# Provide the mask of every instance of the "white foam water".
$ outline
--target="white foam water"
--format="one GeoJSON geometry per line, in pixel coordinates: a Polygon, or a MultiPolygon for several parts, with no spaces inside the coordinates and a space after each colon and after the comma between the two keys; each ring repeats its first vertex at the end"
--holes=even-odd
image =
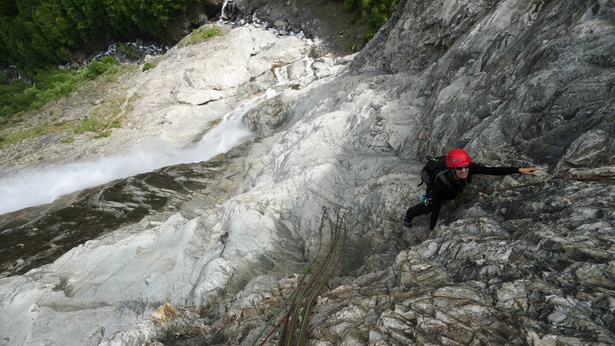
{"type": "Polygon", "coordinates": [[[0,203],[0,215],[28,207],[35,206],[52,202],[60,196],[84,189],[100,185],[114,180],[152,171],[167,166],[184,163],[191,163],[209,160],[219,154],[226,152],[252,134],[243,120],[244,115],[250,110],[257,107],[259,103],[276,95],[274,89],[269,89],[265,94],[254,99],[236,110],[225,115],[219,125],[207,132],[198,144],[190,148],[177,149],[163,141],[149,144],[147,148],[137,148],[126,154],[100,158],[92,161],[66,164],[46,168],[40,171],[18,174],[20,175],[0,179],[0,195],[3,199],[0,203]]]}

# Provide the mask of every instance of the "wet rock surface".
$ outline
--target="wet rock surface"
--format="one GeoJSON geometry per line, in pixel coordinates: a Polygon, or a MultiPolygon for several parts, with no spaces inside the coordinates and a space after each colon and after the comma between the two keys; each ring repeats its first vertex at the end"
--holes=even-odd
{"type": "MultiPolygon", "coordinates": [[[[547,180],[544,184],[472,198],[459,205],[448,205],[444,223],[430,239],[423,241],[428,222],[421,219],[411,231],[402,231],[398,220],[387,222],[392,209],[377,209],[375,200],[360,205],[352,229],[357,233],[366,222],[371,231],[371,250],[357,270],[346,267],[346,274],[329,283],[327,292],[320,296],[310,319],[309,344],[335,345],[340,344],[404,345],[409,344],[609,344],[615,341],[613,290],[615,192],[612,181],[547,180]],[[379,221],[369,221],[366,214],[382,216],[379,221]]],[[[613,9],[607,2],[552,4],[509,1],[447,4],[401,1],[396,15],[352,63],[351,68],[359,78],[373,72],[370,87],[347,77],[338,77],[354,91],[344,95],[358,103],[371,87],[381,92],[365,109],[374,116],[371,125],[358,129],[360,116],[350,117],[357,141],[376,150],[414,158],[454,146],[469,146],[481,161],[515,165],[537,163],[556,176],[612,177],[612,135],[612,72],[588,57],[594,49],[607,50],[613,40],[613,9]],[[387,81],[401,99],[407,118],[416,115],[417,123],[404,125],[390,108],[393,103],[382,86],[387,81]],[[406,136],[397,134],[403,128],[406,136]]],[[[164,339],[181,344],[251,344],[263,328],[266,336],[280,318],[267,321],[292,292],[297,276],[273,282],[271,277],[259,277],[245,287],[244,291],[211,309],[204,309],[200,323],[210,327],[197,336],[186,333],[179,339],[164,339]]],[[[536,182],[505,178],[479,180],[475,191],[536,182]]],[[[353,251],[362,251],[355,242],[348,246],[353,251]]],[[[275,344],[275,333],[267,343],[275,344]]]]}
{"type": "Polygon", "coordinates": [[[370,29],[367,24],[357,19],[358,13],[344,9],[343,3],[330,0],[304,1],[291,0],[281,3],[262,0],[237,0],[233,2],[243,21],[265,23],[275,27],[283,33],[294,32],[303,32],[317,43],[314,49],[318,55],[322,56],[330,54],[337,56],[343,56],[354,53],[362,49],[366,42],[365,38],[370,29]]]}
{"type": "Polygon", "coordinates": [[[305,58],[311,46],[300,37],[290,35],[279,37],[274,31],[253,27],[239,27],[232,30],[230,26],[209,24],[203,30],[217,29],[221,34],[208,40],[198,39],[192,44],[185,43],[174,47],[162,56],[151,57],[146,60],[156,67],[143,72],[142,65],[123,66],[127,71],[119,76],[116,82],[99,81],[84,85],[85,91],[77,91],[70,98],[58,100],[39,112],[30,122],[12,130],[19,131],[46,121],[54,114],[59,114],[57,122],[63,124],[82,121],[88,118],[101,123],[115,119],[122,125],[118,128],[114,128],[110,136],[100,136],[95,132],[76,133],[70,128],[41,137],[32,137],[1,148],[3,154],[0,158],[0,173],[7,176],[18,174],[23,168],[33,170],[69,162],[84,162],[111,155],[126,154],[142,148],[170,147],[180,149],[192,146],[228,114],[260,95],[278,82],[273,74],[273,69],[305,58]],[[98,88],[103,95],[94,94],[98,88]],[[260,87],[246,90],[248,86],[260,87]]]}
{"type": "Polygon", "coordinates": [[[32,269],[51,262],[75,246],[113,231],[125,225],[137,223],[145,217],[151,215],[171,214],[178,211],[180,207],[195,198],[195,193],[207,189],[211,180],[220,180],[219,173],[227,165],[224,160],[220,160],[199,164],[174,166],[116,181],[103,186],[65,196],[51,205],[31,208],[3,215],[0,225],[0,277],[22,274],[32,269]]]}

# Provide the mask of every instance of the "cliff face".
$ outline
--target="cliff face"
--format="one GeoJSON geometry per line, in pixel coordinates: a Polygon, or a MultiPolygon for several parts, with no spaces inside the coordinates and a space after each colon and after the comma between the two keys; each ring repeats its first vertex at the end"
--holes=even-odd
{"type": "MultiPolygon", "coordinates": [[[[611,181],[573,181],[571,177],[614,177],[614,167],[615,8],[610,1],[401,1],[393,17],[357,56],[316,59],[313,75],[246,113],[246,119],[259,135],[214,161],[174,167],[120,181],[64,200],[66,204],[122,217],[104,233],[71,250],[48,265],[1,280],[0,294],[3,310],[0,336],[7,345],[16,340],[36,344],[64,341],[57,326],[80,322],[80,327],[69,330],[77,344],[139,344],[156,341],[190,344],[248,344],[262,341],[284,314],[273,315],[305,275],[323,290],[306,306],[313,306],[307,329],[307,342],[313,344],[598,344],[615,344],[615,228],[615,191],[611,181]],[[538,183],[530,186],[448,204],[432,237],[426,240],[427,218],[417,218],[411,230],[400,224],[407,207],[418,202],[420,161],[426,154],[440,154],[454,147],[465,147],[476,161],[492,165],[539,166],[549,174],[536,177],[476,178],[474,191],[538,183]],[[335,222],[333,207],[352,208],[331,228],[321,222],[324,205],[335,222]]],[[[26,215],[17,216],[3,234],[32,233],[42,227],[66,228],[44,224],[60,206],[50,206],[44,216],[25,223],[26,215]]],[[[266,73],[241,85],[238,90],[252,90],[268,77],[266,73]]],[[[207,88],[190,84],[190,100],[202,97],[207,88]]],[[[93,222],[75,211],[68,225],[93,222]]],[[[152,111],[157,103],[142,104],[152,111]]]]}
{"type": "Polygon", "coordinates": [[[352,64],[358,70],[373,68],[395,74],[406,73],[414,78],[402,95],[409,103],[416,105],[420,128],[413,134],[425,139],[419,146],[420,153],[460,146],[470,149],[477,157],[504,160],[513,158],[502,153],[514,148],[514,156],[556,168],[555,174],[565,173],[569,167],[612,165],[613,141],[607,140],[613,133],[612,53],[614,48],[613,31],[613,4],[607,1],[531,2],[492,1],[454,2],[423,2],[410,1],[400,3],[397,14],[352,64]],[[581,157],[595,158],[591,163],[581,157]]]}
{"type": "MultiPolygon", "coordinates": [[[[614,154],[613,92],[614,8],[610,1],[537,2],[533,1],[401,1],[392,19],[351,63],[348,73],[315,91],[296,106],[298,124],[332,116],[337,118],[336,150],[338,163],[320,179],[322,189],[341,205],[354,207],[339,269],[345,275],[328,282],[329,291],[321,295],[312,312],[308,340],[325,344],[546,344],[608,344],[614,341],[614,262],[613,231],[615,192],[611,183],[565,181],[557,178],[592,176],[613,177],[614,154]],[[441,153],[453,147],[464,147],[479,161],[494,165],[540,166],[556,178],[535,186],[476,199],[449,209],[432,239],[416,244],[415,235],[423,236],[427,223],[423,219],[409,231],[402,229],[400,220],[416,189],[413,184],[419,167],[394,159],[422,159],[426,154],[441,153]]],[[[204,322],[213,329],[193,341],[241,343],[263,339],[284,314],[273,316],[274,306],[281,306],[303,276],[277,280],[261,276],[212,312],[206,309],[204,322]],[[263,327],[267,318],[272,318],[270,327],[263,327]]],[[[498,187],[536,182],[532,179],[516,181],[508,177],[500,184],[491,178],[478,181],[479,191],[494,183],[498,187]]]]}

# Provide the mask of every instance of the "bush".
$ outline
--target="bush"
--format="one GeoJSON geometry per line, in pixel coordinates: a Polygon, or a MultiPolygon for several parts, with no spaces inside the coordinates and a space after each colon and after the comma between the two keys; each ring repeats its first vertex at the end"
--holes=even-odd
{"type": "Polygon", "coordinates": [[[344,8],[348,10],[355,11],[360,16],[362,21],[366,22],[369,26],[371,30],[370,34],[367,36],[366,41],[372,38],[382,25],[384,25],[389,19],[398,3],[398,0],[342,0],[344,8]]]}
{"type": "Polygon", "coordinates": [[[96,61],[92,61],[87,67],[84,77],[91,80],[95,79],[107,71],[109,67],[109,65],[95,60],[96,61]]]}
{"type": "Polygon", "coordinates": [[[34,85],[38,93],[38,104],[33,106],[37,108],[45,104],[51,100],[64,97],[68,97],[74,90],[79,79],[79,78],[76,72],[71,70],[53,69],[54,70],[40,71],[34,78],[34,85]]]}
{"type": "Polygon", "coordinates": [[[17,114],[39,108],[51,100],[60,98],[67,97],[73,92],[79,79],[78,74],[74,71],[58,69],[50,70],[39,70],[33,79],[33,84],[26,83],[21,81],[15,81],[10,84],[0,85],[0,117],[2,126],[8,125],[13,121],[12,117],[17,114]]]}
{"type": "Polygon", "coordinates": [[[28,110],[29,106],[33,103],[36,98],[32,92],[27,89],[32,89],[32,85],[19,81],[15,81],[8,85],[0,85],[0,116],[5,117],[24,111],[28,110]]]}
{"type": "MultiPolygon", "coordinates": [[[[70,52],[86,50],[92,46],[92,42],[108,40],[121,40],[130,37],[147,37],[159,40],[167,40],[170,24],[185,17],[191,5],[200,2],[193,0],[116,0],[111,1],[91,0],[68,1],[64,0],[1,0],[0,5],[0,65],[16,65],[19,69],[32,75],[36,68],[46,68],[50,66],[67,63],[71,60],[70,52]]],[[[120,47],[128,57],[134,54],[130,47],[120,47]]]]}
{"type": "Polygon", "coordinates": [[[121,52],[127,57],[131,59],[136,59],[140,56],[139,55],[132,47],[122,43],[120,43],[119,47],[119,51],[121,52]]]}
{"type": "Polygon", "coordinates": [[[114,65],[119,66],[120,64],[120,63],[115,57],[109,56],[105,56],[100,59],[102,63],[109,65],[114,65]]]}
{"type": "Polygon", "coordinates": [[[154,68],[155,66],[155,64],[148,62],[146,62],[143,66],[142,70],[143,72],[154,68]]]}
{"type": "Polygon", "coordinates": [[[205,30],[203,30],[202,35],[203,39],[208,40],[208,39],[213,37],[222,35],[222,32],[221,28],[216,26],[205,30]]]}
{"type": "Polygon", "coordinates": [[[177,47],[183,47],[188,45],[206,41],[216,36],[220,36],[224,35],[222,29],[218,26],[209,26],[203,27],[193,30],[193,32],[180,41],[177,45],[177,47]]]}

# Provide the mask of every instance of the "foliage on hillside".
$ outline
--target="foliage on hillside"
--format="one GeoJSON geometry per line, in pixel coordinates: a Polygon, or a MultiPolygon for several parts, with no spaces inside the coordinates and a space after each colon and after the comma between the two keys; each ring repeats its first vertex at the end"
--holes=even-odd
{"type": "Polygon", "coordinates": [[[371,39],[381,26],[385,24],[389,19],[399,1],[400,0],[341,0],[345,9],[355,11],[361,17],[356,19],[359,20],[366,21],[372,31],[368,37],[366,37],[367,40],[371,39]]]}
{"type": "Polygon", "coordinates": [[[162,39],[165,35],[166,26],[171,18],[183,15],[194,0],[28,0],[2,0],[0,4],[0,65],[12,64],[32,75],[37,69],[68,62],[71,57],[71,52],[92,45],[101,40],[124,38],[139,35],[162,39]]]}
{"type": "MultiPolygon", "coordinates": [[[[172,17],[181,17],[196,0],[2,0],[0,4],[0,66],[13,65],[31,77],[34,83],[26,83],[20,80],[9,83],[9,79],[0,76],[0,130],[24,121],[23,113],[39,108],[51,100],[69,96],[80,81],[93,79],[116,68],[118,62],[109,60],[93,61],[80,71],[58,69],[57,65],[71,61],[73,52],[93,47],[99,42],[141,36],[163,39],[168,29],[167,25],[172,17]]],[[[367,40],[388,20],[399,0],[334,0],[356,14],[354,20],[369,24],[372,31],[367,40]]],[[[197,29],[178,44],[185,45],[223,34],[218,27],[197,29]]],[[[143,66],[143,71],[153,68],[155,64],[149,63],[143,66]]],[[[0,138],[0,142],[6,143],[6,139],[0,138]]]]}
{"type": "MultiPolygon", "coordinates": [[[[98,61],[94,61],[79,71],[60,69],[39,70],[33,79],[32,85],[18,80],[9,84],[0,80],[0,131],[14,126],[28,120],[27,112],[38,109],[52,100],[69,97],[71,93],[85,83],[90,82],[101,77],[102,81],[115,83],[118,77],[131,67],[122,67],[117,59],[110,57],[105,57],[98,61]]],[[[0,136],[0,146],[8,144],[36,135],[51,133],[68,127],[81,126],[75,129],[75,133],[79,133],[80,128],[86,129],[80,133],[87,131],[98,132],[89,126],[81,124],[65,123],[67,124],[55,124],[51,126],[33,127],[25,131],[18,131],[8,135],[0,136]]],[[[119,127],[108,123],[105,128],[119,127]]],[[[110,116],[117,116],[117,114],[110,114],[110,116]]]]}
{"type": "MultiPolygon", "coordinates": [[[[199,2],[195,0],[30,0],[2,0],[0,4],[0,65],[14,65],[29,74],[33,74],[38,69],[65,63],[71,60],[71,52],[109,40],[140,36],[164,40],[170,19],[183,16],[191,4],[199,2]]],[[[399,0],[336,0],[342,2],[346,9],[356,11],[356,19],[368,23],[374,33],[388,20],[399,0]]]]}

